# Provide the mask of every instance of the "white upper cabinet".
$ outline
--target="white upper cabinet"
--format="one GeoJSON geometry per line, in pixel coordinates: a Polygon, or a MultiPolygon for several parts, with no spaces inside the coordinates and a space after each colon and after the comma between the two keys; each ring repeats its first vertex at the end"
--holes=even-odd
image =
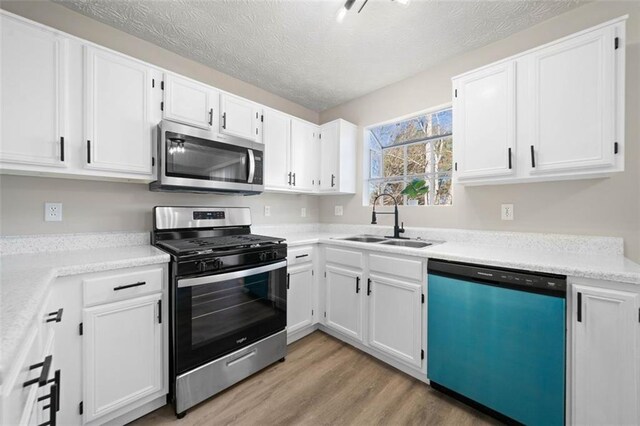
{"type": "Polygon", "coordinates": [[[290,152],[291,130],[291,118],[286,114],[270,109],[265,109],[264,114],[264,121],[263,136],[265,161],[264,168],[264,184],[266,189],[290,189],[290,152]]]}
{"type": "Polygon", "coordinates": [[[628,425],[640,423],[640,353],[639,346],[640,326],[638,322],[639,293],[582,285],[573,285],[572,331],[573,345],[572,391],[573,395],[571,423],[579,425],[628,425]]]}
{"type": "Polygon", "coordinates": [[[332,193],[353,194],[356,190],[356,152],[357,126],[342,119],[338,119],[321,126],[320,143],[320,191],[324,193],[332,193]]]}
{"type": "Polygon", "coordinates": [[[222,135],[238,137],[258,142],[262,142],[262,110],[261,106],[248,100],[225,93],[220,94],[220,123],[219,130],[222,135]]]}
{"type": "Polygon", "coordinates": [[[516,63],[512,61],[493,66],[460,78],[454,81],[454,100],[453,104],[455,145],[455,160],[459,179],[483,177],[503,176],[512,174],[516,134],[516,90],[515,83],[516,63]]]}
{"type": "Polygon", "coordinates": [[[291,154],[292,162],[291,166],[292,174],[292,186],[299,191],[309,191],[313,190],[317,178],[314,164],[318,163],[317,155],[315,155],[315,137],[318,131],[317,127],[310,123],[295,119],[291,120],[291,154]]]}
{"type": "Polygon", "coordinates": [[[143,63],[97,48],[85,46],[85,104],[86,168],[128,173],[145,174],[150,175],[152,166],[151,161],[152,137],[155,124],[151,120],[152,69],[143,63]]]}
{"type": "Polygon", "coordinates": [[[63,152],[66,134],[67,110],[67,40],[44,28],[16,20],[3,14],[0,18],[1,36],[0,57],[0,128],[0,161],[7,163],[63,167],[68,162],[69,150],[63,152]]]}
{"type": "Polygon", "coordinates": [[[214,126],[214,118],[217,122],[218,114],[218,92],[214,90],[210,87],[192,80],[170,73],[165,73],[163,83],[164,87],[163,118],[169,120],[209,130],[214,126]]]}
{"type": "Polygon", "coordinates": [[[464,184],[510,183],[596,177],[600,177],[624,170],[624,105],[625,23],[626,17],[622,17],[482,68],[452,78],[453,89],[454,157],[457,164],[456,179],[464,184]]]}
{"type": "Polygon", "coordinates": [[[615,27],[609,26],[536,51],[531,54],[531,91],[532,101],[531,118],[533,125],[531,150],[534,154],[530,172],[540,173],[614,166],[614,145],[616,141],[616,78],[615,27]]]}

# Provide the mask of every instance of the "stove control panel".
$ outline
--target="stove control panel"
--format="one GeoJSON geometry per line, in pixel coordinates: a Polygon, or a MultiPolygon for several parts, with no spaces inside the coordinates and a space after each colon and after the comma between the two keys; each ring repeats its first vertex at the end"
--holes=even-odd
{"type": "Polygon", "coordinates": [[[271,262],[287,258],[287,248],[286,244],[281,244],[276,247],[259,250],[249,250],[245,252],[215,257],[211,255],[202,254],[195,258],[178,260],[178,266],[177,275],[183,276],[188,275],[200,275],[204,273],[221,273],[226,270],[234,270],[244,267],[253,267],[260,263],[271,262]]]}

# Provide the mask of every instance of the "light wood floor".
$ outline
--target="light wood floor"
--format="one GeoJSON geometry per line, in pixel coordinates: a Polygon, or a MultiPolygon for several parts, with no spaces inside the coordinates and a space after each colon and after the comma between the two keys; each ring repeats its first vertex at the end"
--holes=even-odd
{"type": "Polygon", "coordinates": [[[171,407],[165,406],[136,421],[135,425],[158,425],[174,423],[181,426],[194,425],[429,425],[475,425],[498,424],[494,420],[456,401],[433,390],[427,385],[324,333],[317,331],[289,346],[286,362],[277,363],[195,407],[189,410],[185,418],[177,420],[171,407]]]}

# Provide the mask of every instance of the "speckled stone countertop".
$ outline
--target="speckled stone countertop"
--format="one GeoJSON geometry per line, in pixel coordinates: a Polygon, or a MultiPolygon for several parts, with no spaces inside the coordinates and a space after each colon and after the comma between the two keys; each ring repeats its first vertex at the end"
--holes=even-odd
{"type": "Polygon", "coordinates": [[[547,234],[516,233],[418,228],[408,228],[404,236],[442,242],[429,247],[419,249],[378,244],[346,241],[341,238],[361,234],[389,235],[392,228],[382,226],[336,225],[320,225],[315,227],[307,226],[281,226],[259,227],[260,231],[285,238],[290,247],[319,243],[411,256],[456,261],[539,272],[554,273],[570,276],[636,284],[640,284],[640,265],[624,257],[623,252],[623,242],[621,238],[547,234]]]}
{"type": "Polygon", "coordinates": [[[5,254],[0,257],[0,383],[2,383],[4,372],[16,353],[26,335],[29,325],[44,302],[54,278],[58,277],[146,265],[168,263],[169,255],[149,245],[117,247],[95,247],[100,244],[99,238],[93,238],[96,242],[93,247],[83,245],[81,250],[68,250],[43,253],[26,253],[22,250],[17,250],[18,254],[5,254]]]}

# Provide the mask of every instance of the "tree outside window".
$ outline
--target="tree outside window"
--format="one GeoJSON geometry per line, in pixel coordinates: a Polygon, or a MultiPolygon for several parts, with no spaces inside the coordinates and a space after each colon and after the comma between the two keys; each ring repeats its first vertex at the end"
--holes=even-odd
{"type": "MultiPolygon", "coordinates": [[[[369,204],[381,193],[388,193],[394,196],[400,205],[407,205],[407,196],[400,194],[406,184],[417,178],[425,180],[429,190],[426,195],[418,199],[418,205],[452,205],[451,175],[452,171],[452,120],[451,107],[438,111],[424,114],[405,120],[369,128],[367,134],[369,141],[369,178],[368,182],[369,204]]],[[[385,205],[394,204],[389,197],[383,197],[380,201],[385,205]]]]}

